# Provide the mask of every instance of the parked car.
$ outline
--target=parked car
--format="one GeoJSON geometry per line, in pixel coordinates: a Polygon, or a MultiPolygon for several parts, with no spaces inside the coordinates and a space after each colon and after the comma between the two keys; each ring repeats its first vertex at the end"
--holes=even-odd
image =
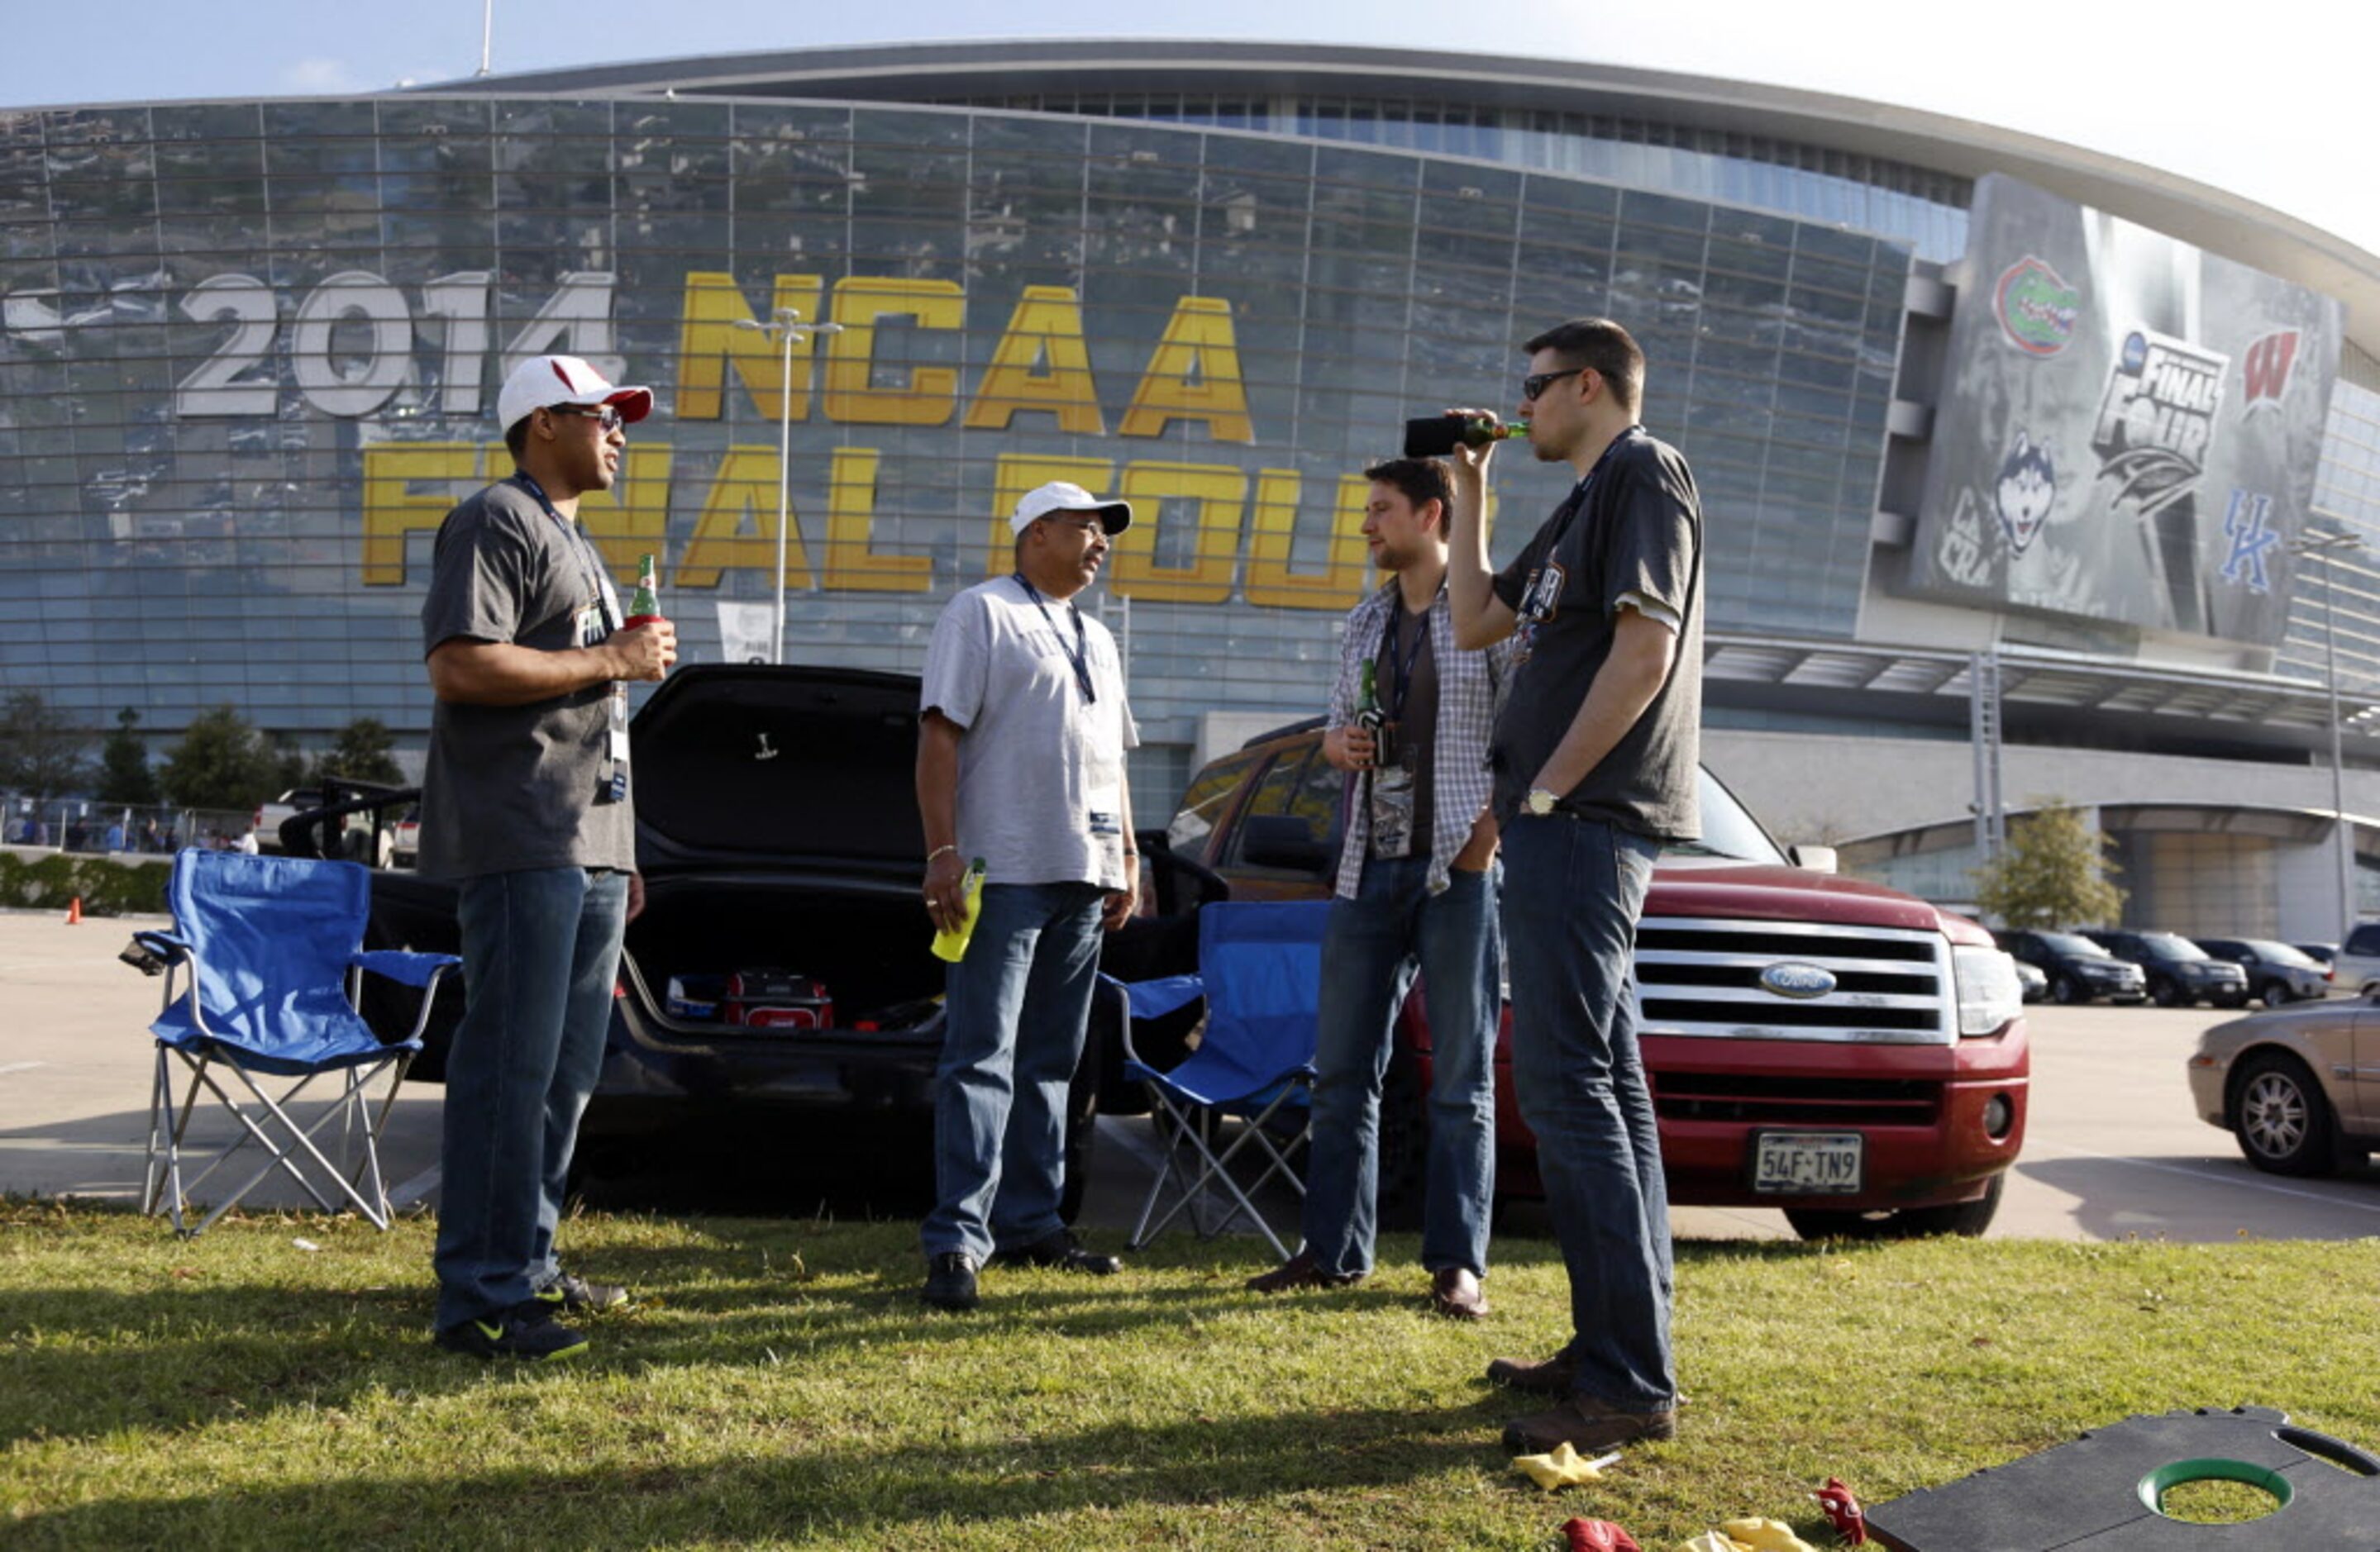
{"type": "Polygon", "coordinates": [[[2204,1001],[2217,1007],[2234,1009],[2244,1006],[2251,992],[2245,972],[2238,964],[2212,957],[2193,942],[2170,932],[2096,929],[2082,933],[2119,958],[2142,966],[2150,1000],[2161,1007],[2183,1007],[2204,1001]]]}
{"type": "Polygon", "coordinates": [[[2380,1142],[2380,1025],[2374,1022],[2380,1007],[2359,996],[2224,1022],[2204,1032],[2186,1066],[2195,1109],[2208,1124],[2231,1132],[2248,1161],[2261,1170],[2289,1176],[2326,1175],[2361,1164],[2380,1142]]]}
{"type": "Polygon", "coordinates": [[[2332,960],[2333,986],[2365,997],[2380,988],[2380,922],[2357,924],[2350,932],[2332,960]]]}
{"type": "MultiPolygon", "coordinates": [[[[638,711],[629,729],[637,797],[637,852],[647,909],[627,928],[603,1062],[581,1134],[593,1141],[761,1111],[842,1113],[868,1120],[881,1146],[929,1158],[932,1079],[943,1037],[943,965],[928,952],[934,932],[920,898],[925,846],[913,793],[918,684],[916,676],[856,670],[702,663],[676,668],[638,711]],[[783,1024],[736,1019],[725,980],[740,974],[759,981],[800,991],[783,1024]]],[[[1161,831],[1141,835],[1148,895],[1159,914],[1104,939],[1101,966],[1122,980],[1196,969],[1195,908],[1224,887],[1165,854],[1161,831]]],[[[1099,1109],[1136,1114],[1147,1101],[1113,1057],[1123,994],[1108,989],[1070,1103],[1066,1216],[1078,1205],[1099,1109]]],[[[459,952],[454,884],[401,871],[374,876],[370,946],[459,952]]],[[[439,1082],[461,1004],[460,988],[442,988],[410,1078],[439,1082]]],[[[419,994],[373,979],[365,1012],[382,1032],[410,1027],[419,994]]]]}
{"type": "Polygon", "coordinates": [[[2320,1000],[2327,995],[2331,982],[2331,970],[2291,945],[2269,940],[2211,938],[2196,938],[2196,945],[2212,957],[2240,964],[2246,976],[2252,994],[2261,999],[2269,1009],[2295,1001],[2320,1000]]]}
{"type": "Polygon", "coordinates": [[[333,855],[383,870],[395,861],[395,839],[390,817],[403,809],[392,806],[388,794],[412,789],[393,789],[382,784],[334,779],[323,788],[293,788],[257,808],[252,818],[261,852],[313,855],[333,855]],[[321,828],[336,819],[339,836],[334,845],[322,840],[321,828]],[[312,838],[292,845],[291,828],[315,831],[312,838]]]}
{"type": "MultiPolygon", "coordinates": [[[[1787,853],[1707,770],[1699,788],[1705,840],[1666,852],[1657,867],[1638,933],[1635,977],[1642,1048],[1658,1122],[1671,1203],[1774,1206],[1805,1237],[1981,1233],[1996,1213],[2005,1174],[2022,1146],[2030,1049],[2011,964],[1977,925],[1890,889],[1831,875],[1832,853],[1815,847],[1787,853]]],[[[1335,869],[1345,781],[1321,756],[1318,721],[1270,734],[1211,763],[1195,776],[1166,834],[1170,851],[1219,875],[1236,898],[1315,898],[1329,893],[1335,869]]],[[[1395,1029],[1379,1122],[1382,1212],[1393,1217],[1418,1199],[1426,1151],[1431,1041],[1422,998],[1408,996],[1395,1029]]],[[[1511,1081],[1509,1012],[1496,1049],[1499,1197],[1541,1195],[1534,1139],[1521,1118],[1511,1081]]]]}
{"type": "Polygon", "coordinates": [[[2061,1004],[2080,1004],[2104,998],[2115,1002],[2135,1004],[2146,1000],[2146,980],[2139,965],[2116,958],[2100,945],[2082,934],[2038,929],[2005,929],[1995,934],[1998,943],[2021,963],[2032,964],[2048,978],[2050,999],[2061,1004]]]}
{"type": "Polygon", "coordinates": [[[2035,965],[2011,957],[2010,962],[2017,976],[2021,989],[2022,1001],[2027,1004],[2036,1003],[2046,1000],[2049,995],[2049,981],[2047,976],[2035,965]]]}
{"type": "Polygon", "coordinates": [[[2325,942],[2309,942],[2290,945],[2326,968],[2333,967],[2339,945],[2325,942]]]}

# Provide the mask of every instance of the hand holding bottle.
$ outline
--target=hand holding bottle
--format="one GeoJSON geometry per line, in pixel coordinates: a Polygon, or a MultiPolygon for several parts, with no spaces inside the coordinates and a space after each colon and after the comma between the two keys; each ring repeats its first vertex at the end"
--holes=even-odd
{"type": "MultiPolygon", "coordinates": [[[[981,893],[986,875],[985,859],[977,857],[968,866],[958,881],[959,910],[955,920],[946,919],[946,912],[935,911],[939,929],[930,946],[932,953],[948,963],[955,964],[964,959],[980,910],[981,893]]],[[[944,855],[954,861],[954,852],[944,855]]]]}
{"type": "Polygon", "coordinates": [[[622,629],[606,643],[621,650],[623,669],[613,676],[625,680],[660,680],[677,659],[674,625],[660,612],[657,597],[657,556],[648,552],[640,557],[638,580],[622,629]]]}

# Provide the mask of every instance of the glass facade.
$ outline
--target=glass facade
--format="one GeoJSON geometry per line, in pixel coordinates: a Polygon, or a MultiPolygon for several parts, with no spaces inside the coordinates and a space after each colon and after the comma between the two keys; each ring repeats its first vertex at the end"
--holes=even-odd
{"type": "Polygon", "coordinates": [[[1507,109],[1456,100],[1177,92],[1067,92],[965,99],[972,105],[1191,124],[1390,147],[1572,175],[1739,205],[1870,232],[1908,244],[1920,259],[1949,263],[1964,251],[1972,183],[1967,179],[1902,164],[1784,139],[1647,119],[1530,109],[1507,109]]]}
{"type": "MultiPolygon", "coordinates": [[[[1124,638],[1149,790],[1177,793],[1201,711],[1315,712],[1325,696],[1339,620],[1369,583],[1358,535],[1365,464],[1396,451],[1402,418],[1451,403],[1511,404],[1525,336],[1560,318],[1606,311],[1634,329],[1651,358],[1646,424],[1690,454],[1709,511],[1711,628],[1846,638],[1856,629],[1911,250],[1908,243],[1603,178],[1271,133],[1008,110],[408,95],[382,100],[197,104],[0,116],[0,676],[101,727],[127,706],[164,734],[218,701],[310,743],[363,713],[419,742],[430,709],[416,625],[432,531],[453,501],[508,468],[492,416],[506,362],[548,349],[576,353],[659,393],[615,491],[585,510],[621,577],[650,549],[690,659],[722,654],[722,605],[764,606],[773,588],[781,415],[790,416],[787,659],[914,671],[943,600],[1008,565],[1004,512],[1020,491],[1057,477],[1132,498],[1140,515],[1088,600],[1124,638]],[[736,323],[781,305],[844,328],[795,348],[789,402],[776,347],[736,323]]],[[[1509,454],[1499,461],[1500,558],[1560,499],[1567,474],[1509,454]]]]}

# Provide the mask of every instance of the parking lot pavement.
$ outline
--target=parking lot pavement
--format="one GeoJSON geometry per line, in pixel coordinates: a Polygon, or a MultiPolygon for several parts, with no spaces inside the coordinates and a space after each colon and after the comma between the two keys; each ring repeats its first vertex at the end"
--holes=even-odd
{"type": "MultiPolygon", "coordinates": [[[[2152,1237],[2210,1243],[2241,1238],[2347,1238],[2380,1234],[2380,1171],[2368,1166],[2335,1181],[2285,1181],[2250,1170],[2227,1134],[2200,1122],[2192,1110],[2182,1063],[2201,1029],[2229,1015],[2201,1010],[2039,1007],[2029,1011],[2034,1042],[2034,1078],[2027,1141],[1990,1235],[2087,1240],[2152,1237]]],[[[161,985],[115,961],[137,921],[93,918],[67,928],[56,913],[0,912],[0,1192],[132,1201],[140,1190],[153,1055],[145,1026],[155,1014],[161,985]]],[[[1157,1153],[1145,1120],[1103,1118],[1084,1219],[1104,1237],[1130,1230],[1153,1175],[1157,1153]]],[[[392,1117],[382,1168],[399,1196],[434,1182],[441,1092],[435,1085],[407,1085],[392,1117]]],[[[1680,1238],[1781,1237],[1791,1233],[1780,1213],[1755,1209],[1680,1208],[1673,1217],[1680,1238]]],[[[261,1206],[301,1206],[296,1187],[271,1181],[249,1199],[261,1206]]],[[[1277,1231],[1293,1234],[1294,1206],[1279,1191],[1264,1198],[1277,1231]]],[[[1542,1230],[1542,1216],[1516,1203],[1505,1231],[1542,1230]]],[[[195,1140],[228,1141],[231,1125],[202,1110],[209,1130],[195,1140]]],[[[815,1199],[786,1182],[787,1206],[807,1212],[815,1199]]]]}

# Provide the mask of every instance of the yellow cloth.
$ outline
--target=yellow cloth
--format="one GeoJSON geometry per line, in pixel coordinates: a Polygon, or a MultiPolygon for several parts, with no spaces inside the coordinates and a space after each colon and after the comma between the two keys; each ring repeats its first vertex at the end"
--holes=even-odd
{"type": "Polygon", "coordinates": [[[1719,1529],[1707,1531],[1681,1545],[1677,1552],[1817,1552],[1815,1548],[1796,1535],[1782,1522],[1762,1518],[1746,1518],[1723,1521],[1719,1529]]]}
{"type": "Polygon", "coordinates": [[[1579,1485],[1599,1478],[1604,1467],[1578,1454],[1569,1442],[1563,1441],[1550,1453],[1513,1458],[1513,1468],[1530,1476],[1540,1487],[1551,1491],[1562,1486],[1579,1485]]]}

